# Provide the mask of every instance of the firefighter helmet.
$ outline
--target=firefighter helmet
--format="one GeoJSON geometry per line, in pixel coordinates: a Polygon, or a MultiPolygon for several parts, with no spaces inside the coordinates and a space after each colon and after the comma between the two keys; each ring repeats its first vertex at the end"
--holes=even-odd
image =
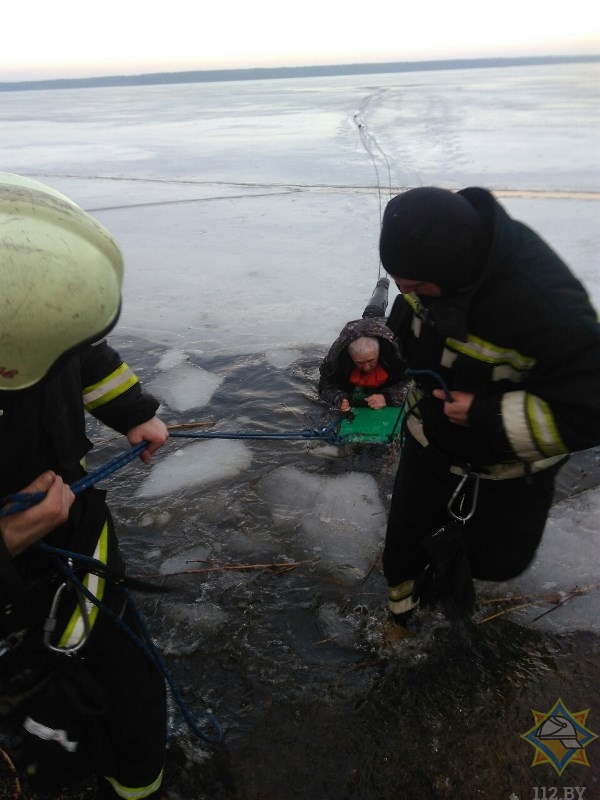
{"type": "Polygon", "coordinates": [[[123,275],[123,261],[121,253],[109,232],[97,221],[64,195],[39,182],[10,173],[0,173],[0,390],[21,390],[40,381],[57,361],[78,347],[102,338],[115,324],[119,316],[123,275]]]}

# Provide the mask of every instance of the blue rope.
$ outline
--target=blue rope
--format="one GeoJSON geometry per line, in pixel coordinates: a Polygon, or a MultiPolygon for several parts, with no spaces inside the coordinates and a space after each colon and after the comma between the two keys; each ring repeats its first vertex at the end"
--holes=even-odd
{"type": "Polygon", "coordinates": [[[411,368],[405,370],[405,374],[410,377],[426,375],[436,380],[445,394],[447,402],[452,402],[452,398],[447,384],[441,374],[433,370],[427,369],[409,369],[411,368]]]}
{"type": "MultiPolygon", "coordinates": [[[[209,439],[252,439],[301,440],[320,439],[332,444],[340,444],[342,439],[337,432],[341,418],[337,417],[326,426],[320,429],[312,429],[308,428],[293,432],[250,433],[240,432],[236,433],[220,432],[171,432],[169,437],[176,438],[209,439]]],[[[101,480],[109,476],[136,458],[148,446],[148,442],[141,442],[108,462],[104,465],[70,485],[71,489],[75,495],[93,486],[101,480]]],[[[0,518],[29,509],[42,501],[46,496],[44,492],[27,493],[20,492],[7,495],[1,500],[0,518]]]]}
{"type": "Polygon", "coordinates": [[[123,587],[123,591],[141,629],[143,637],[139,636],[110,608],[96,598],[76,575],[60,558],[65,558],[91,565],[91,572],[94,567],[106,568],[103,563],[92,557],[54,547],[44,543],[38,543],[36,547],[47,553],[56,557],[56,561],[60,570],[69,582],[103,613],[107,615],[142,651],[159,670],[167,682],[185,720],[196,735],[208,742],[217,744],[223,741],[224,732],[217,718],[210,711],[204,712],[201,716],[210,722],[216,732],[216,736],[210,736],[201,730],[187,706],[170,671],[163,660],[153,642],[149,631],[129,591],[123,587]]]}
{"type": "MultiPolygon", "coordinates": [[[[110,475],[135,458],[149,445],[144,441],[117,456],[99,468],[70,485],[71,489],[75,495],[94,485],[104,478],[110,475]]],[[[20,492],[7,495],[2,499],[2,506],[0,510],[0,517],[11,515],[28,509],[36,505],[44,499],[46,495],[44,492],[26,493],[20,492]]]]}
{"type": "Polygon", "coordinates": [[[138,444],[133,446],[128,450],[117,456],[104,465],[75,482],[70,487],[75,495],[93,486],[101,480],[115,472],[123,466],[132,461],[147,448],[148,443],[143,441],[138,444]]]}
{"type": "Polygon", "coordinates": [[[329,425],[320,429],[314,429],[306,428],[299,431],[287,432],[267,432],[263,433],[251,432],[220,432],[216,431],[186,432],[171,432],[169,437],[176,438],[207,439],[233,439],[242,440],[246,439],[265,440],[304,440],[319,439],[332,444],[340,444],[342,439],[337,432],[341,418],[337,416],[329,425]]]}

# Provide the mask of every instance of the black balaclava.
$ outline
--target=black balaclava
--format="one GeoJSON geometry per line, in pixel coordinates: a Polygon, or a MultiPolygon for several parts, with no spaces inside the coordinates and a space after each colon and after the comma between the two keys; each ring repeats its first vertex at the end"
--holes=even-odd
{"type": "Polygon", "coordinates": [[[486,224],[473,207],[462,195],[443,189],[432,187],[420,187],[408,191],[389,200],[384,214],[380,239],[380,256],[383,268],[394,277],[437,284],[441,289],[443,297],[454,295],[473,285],[481,274],[488,254],[490,237],[486,224]]]}

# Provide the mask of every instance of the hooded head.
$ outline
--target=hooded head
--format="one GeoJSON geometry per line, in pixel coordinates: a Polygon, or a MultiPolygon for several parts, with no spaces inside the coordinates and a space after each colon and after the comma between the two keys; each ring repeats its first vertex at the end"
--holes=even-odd
{"type": "Polygon", "coordinates": [[[486,224],[473,207],[461,194],[434,187],[423,187],[410,190],[390,200],[384,214],[380,240],[380,255],[382,264],[386,271],[396,278],[435,284],[440,287],[443,296],[454,295],[474,284],[481,274],[486,260],[490,237],[486,224]]]}

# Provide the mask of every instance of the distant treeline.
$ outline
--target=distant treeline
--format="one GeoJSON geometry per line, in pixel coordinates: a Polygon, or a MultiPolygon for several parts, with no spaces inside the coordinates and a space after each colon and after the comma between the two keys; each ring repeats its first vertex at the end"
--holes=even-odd
{"type": "Polygon", "coordinates": [[[594,62],[600,61],[600,55],[581,56],[547,56],[438,60],[407,62],[394,62],[292,67],[207,70],[79,78],[10,82],[0,82],[0,91],[11,91],[76,88],[89,88],[165,84],[301,78],[361,74],[373,74],[458,69],[489,68],[594,62]]]}

